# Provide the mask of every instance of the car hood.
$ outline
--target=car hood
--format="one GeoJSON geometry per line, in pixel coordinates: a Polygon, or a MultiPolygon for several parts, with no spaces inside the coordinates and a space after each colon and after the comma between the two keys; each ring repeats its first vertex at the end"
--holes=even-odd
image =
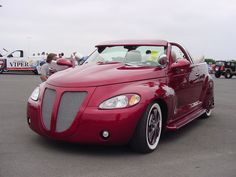
{"type": "Polygon", "coordinates": [[[128,66],[127,66],[122,63],[118,63],[102,64],[96,63],[98,64],[85,64],[81,66],[78,66],[74,68],[70,68],[63,71],[58,72],[49,77],[46,84],[63,87],[90,87],[114,84],[123,83],[133,81],[144,80],[148,79],[157,78],[157,76],[162,77],[161,74],[164,72],[160,72],[161,68],[157,67],[153,68],[153,67],[128,66]],[[153,73],[155,71],[158,73],[153,73]]]}

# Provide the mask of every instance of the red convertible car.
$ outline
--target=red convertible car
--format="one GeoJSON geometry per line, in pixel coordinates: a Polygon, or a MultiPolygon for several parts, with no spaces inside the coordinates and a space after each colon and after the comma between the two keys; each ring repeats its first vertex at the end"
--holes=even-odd
{"type": "MultiPolygon", "coordinates": [[[[180,45],[176,43],[159,40],[136,40],[130,41],[112,41],[102,43],[96,46],[97,50],[92,53],[83,65],[70,68],[52,75],[49,79],[34,90],[28,101],[27,116],[27,120],[29,125],[32,130],[43,136],[58,140],[91,144],[105,144],[109,145],[113,144],[120,145],[128,144],[136,151],[145,153],[153,151],[157,148],[160,138],[162,132],[166,130],[175,130],[180,128],[198,117],[209,117],[214,106],[214,84],[212,78],[208,73],[207,63],[195,63],[188,52],[180,45]]],[[[67,60],[60,59],[57,64],[71,66],[73,65],[67,60]]]]}

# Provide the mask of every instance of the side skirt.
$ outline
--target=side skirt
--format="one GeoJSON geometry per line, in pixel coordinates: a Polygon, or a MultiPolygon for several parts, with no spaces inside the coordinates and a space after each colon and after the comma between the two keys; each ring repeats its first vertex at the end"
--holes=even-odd
{"type": "Polygon", "coordinates": [[[182,117],[183,118],[180,118],[177,120],[168,124],[167,123],[166,129],[169,130],[176,130],[182,127],[192,121],[199,117],[203,114],[205,113],[205,109],[201,109],[203,108],[199,109],[182,117]]]}

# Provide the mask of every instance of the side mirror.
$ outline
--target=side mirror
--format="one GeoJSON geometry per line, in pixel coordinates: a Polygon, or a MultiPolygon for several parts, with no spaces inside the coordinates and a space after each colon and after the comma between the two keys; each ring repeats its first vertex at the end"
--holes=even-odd
{"type": "Polygon", "coordinates": [[[58,59],[56,62],[58,66],[59,65],[71,67],[73,66],[73,64],[71,60],[60,58],[62,59],[58,59]]]}
{"type": "Polygon", "coordinates": [[[186,59],[178,59],[176,62],[171,65],[171,70],[182,69],[189,69],[190,65],[190,62],[186,59]]]}
{"type": "Polygon", "coordinates": [[[168,59],[166,54],[161,54],[163,55],[160,55],[158,59],[158,63],[162,66],[166,66],[168,63],[168,59]]]}

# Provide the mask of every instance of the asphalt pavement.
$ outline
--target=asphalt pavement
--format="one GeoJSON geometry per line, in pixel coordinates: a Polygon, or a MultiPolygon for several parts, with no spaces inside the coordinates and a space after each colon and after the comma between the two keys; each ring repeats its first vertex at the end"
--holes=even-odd
{"type": "Polygon", "coordinates": [[[211,118],[205,120],[199,119],[192,122],[188,125],[177,131],[168,133],[162,137],[157,151],[145,155],[136,153],[124,146],[105,146],[85,145],[57,142],[40,137],[29,128],[26,121],[26,105],[28,97],[40,81],[39,76],[28,74],[4,74],[0,75],[0,177],[155,177],[236,177],[236,76],[232,79],[215,79],[215,108],[211,118]]]}

